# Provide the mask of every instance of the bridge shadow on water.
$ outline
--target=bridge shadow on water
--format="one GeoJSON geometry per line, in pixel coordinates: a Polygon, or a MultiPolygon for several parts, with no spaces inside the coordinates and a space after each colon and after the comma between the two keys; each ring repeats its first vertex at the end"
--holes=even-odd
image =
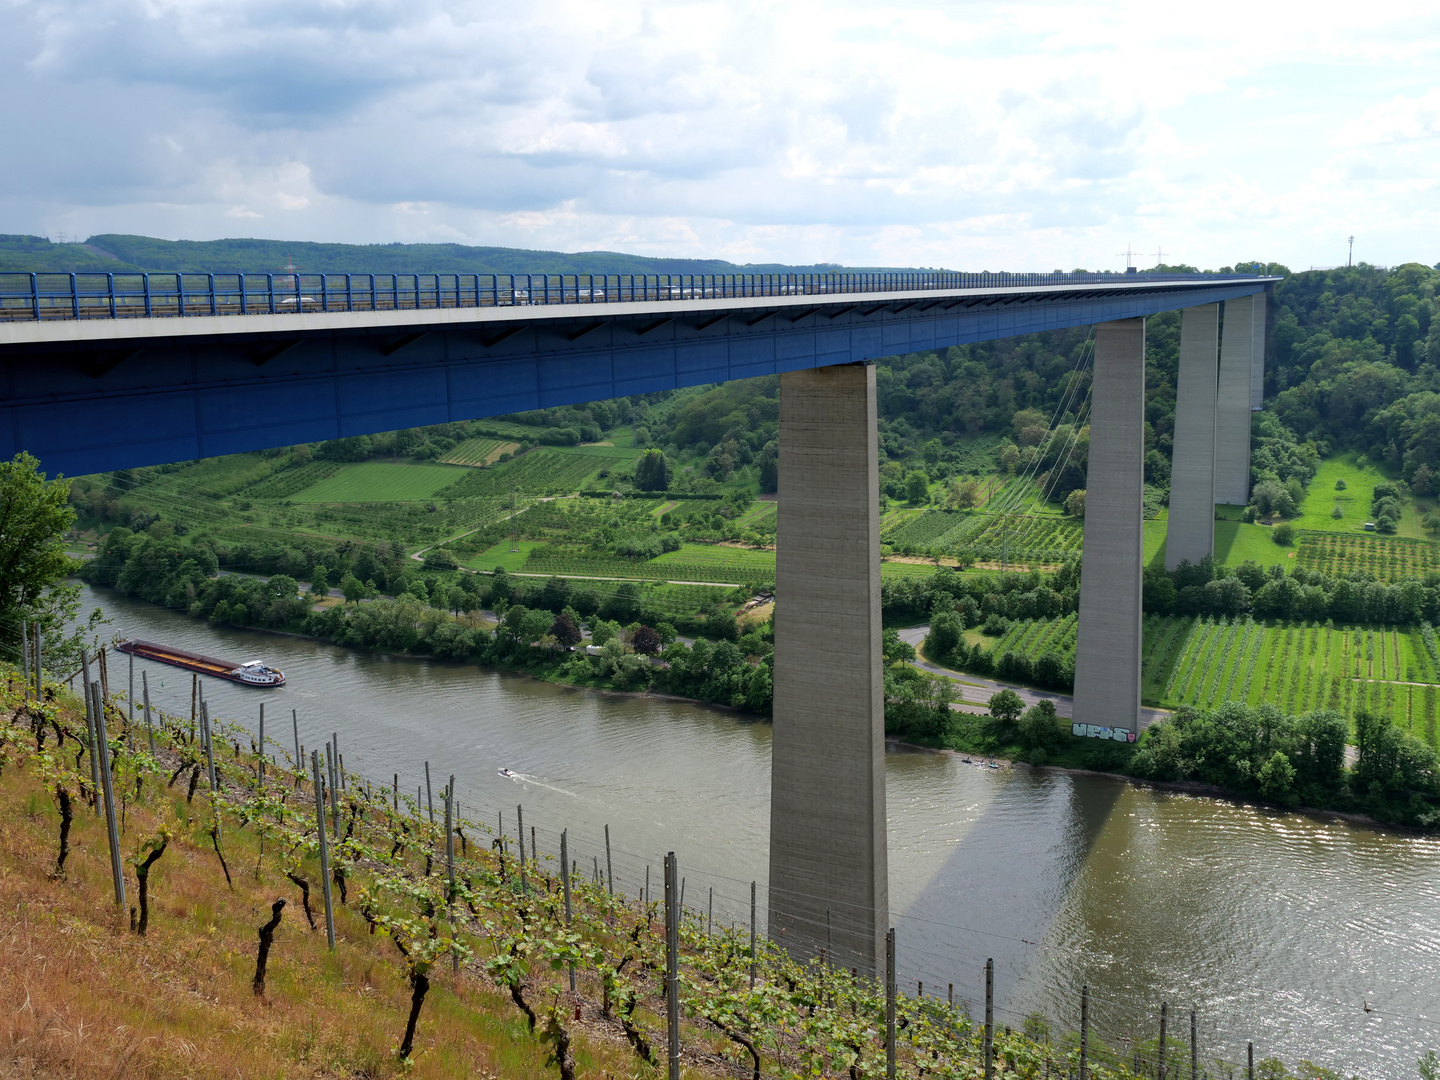
{"type": "MultiPolygon", "coordinates": [[[[967,1003],[972,1016],[983,1017],[985,959],[995,959],[996,1024],[1020,1026],[1024,1017],[1003,1011],[1003,1003],[1025,981],[1031,961],[1105,828],[1125,786],[1103,777],[1018,767],[994,770],[949,759],[960,770],[974,770],[975,776],[956,775],[957,797],[963,799],[979,784],[989,798],[916,897],[892,915],[897,934],[902,992],[916,993],[915,980],[923,982],[926,996],[945,998],[948,983],[955,983],[955,999],[967,1003]]],[[[904,834],[903,808],[897,807],[897,832],[904,834]]]]}

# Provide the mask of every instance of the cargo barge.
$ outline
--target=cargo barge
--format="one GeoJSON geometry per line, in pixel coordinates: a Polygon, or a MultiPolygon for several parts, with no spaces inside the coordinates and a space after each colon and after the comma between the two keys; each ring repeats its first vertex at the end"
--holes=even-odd
{"type": "Polygon", "coordinates": [[[119,642],[115,647],[119,651],[138,657],[172,665],[194,672],[250,686],[267,687],[283,686],[286,680],[283,672],[269,667],[261,661],[254,660],[239,664],[174,647],[136,639],[119,642]]]}

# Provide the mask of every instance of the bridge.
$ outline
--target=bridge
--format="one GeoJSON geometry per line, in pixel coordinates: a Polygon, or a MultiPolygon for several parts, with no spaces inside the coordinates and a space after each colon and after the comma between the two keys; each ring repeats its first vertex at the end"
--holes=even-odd
{"type": "Polygon", "coordinates": [[[1083,325],[1095,325],[1090,451],[1073,715],[1076,735],[1133,742],[1140,729],[1145,315],[1183,310],[1166,564],[1214,553],[1214,505],[1248,499],[1250,412],[1260,404],[1269,278],[1246,275],[921,274],[672,276],[201,274],[0,274],[0,453],[29,451],[51,472],[76,475],[462,420],[771,374],[781,376],[778,534],[770,873],[771,933],[801,956],[829,946],[834,962],[872,972],[883,951],[888,912],[880,603],[875,358],[1083,325]]]}

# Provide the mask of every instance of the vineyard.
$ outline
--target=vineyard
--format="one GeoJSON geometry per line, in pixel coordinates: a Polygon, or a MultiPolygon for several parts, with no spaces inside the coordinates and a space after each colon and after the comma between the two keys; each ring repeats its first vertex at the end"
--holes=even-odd
{"type": "Polygon", "coordinates": [[[1429,540],[1382,536],[1374,534],[1350,534],[1307,531],[1301,534],[1296,557],[1299,566],[1334,576],[1363,572],[1373,573],[1378,580],[1394,581],[1410,578],[1420,578],[1430,572],[1440,572],[1440,544],[1429,540]]]}
{"type": "MultiPolygon", "coordinates": [[[[13,908],[22,876],[67,910],[65,931],[100,947],[37,951],[51,919],[28,917],[11,929],[11,957],[0,977],[12,1047],[30,1055],[72,1055],[64,1014],[82,1023],[99,1011],[133,1037],[92,1043],[83,1060],[88,1075],[204,1075],[265,1074],[468,1076],[644,1076],[665,1065],[667,1032],[689,1077],[882,1077],[891,1065],[897,1077],[974,1078],[992,1061],[1013,1076],[1036,1078],[1087,1069],[1096,1080],[1129,1076],[1152,1055],[1107,1049],[1092,1029],[1084,1052],[1072,1037],[1058,1045],[976,1022],[941,998],[908,994],[815,958],[797,962],[745,926],[726,926],[671,892],[662,904],[649,889],[632,898],[615,889],[609,849],[583,845],[552,829],[504,832],[465,817],[449,784],[414,798],[346,771],[337,746],[292,755],[241,726],[137,710],[136,722],[96,684],[89,714],[56,683],[33,701],[11,673],[6,682],[0,732],[7,839],[0,885],[13,908]],[[204,995],[194,1003],[168,984],[186,979],[204,995]]],[[[35,892],[22,905],[39,915],[35,892]]]]}
{"type": "MultiPolygon", "coordinates": [[[[1246,617],[1209,619],[1151,615],[1144,620],[1141,697],[1167,707],[1186,705],[1205,708],[1230,700],[1273,705],[1290,715],[1329,708],[1351,716],[1361,709],[1390,716],[1398,727],[1440,749],[1440,654],[1435,631],[1426,624],[1417,629],[1362,627],[1331,628],[1320,624],[1271,625],[1246,617]]],[[[986,647],[995,658],[1008,651],[1034,659],[1053,649],[1073,664],[1076,638],[1076,615],[1057,619],[1018,620],[986,647]]]]}
{"type": "Polygon", "coordinates": [[[525,563],[525,572],[584,577],[609,577],[656,581],[669,580],[728,583],[733,585],[769,583],[775,581],[774,553],[713,545],[685,544],[680,550],[652,559],[635,559],[570,550],[555,545],[535,549],[525,563]]]}
{"type": "Polygon", "coordinates": [[[1391,717],[1397,726],[1437,747],[1437,695],[1440,670],[1425,644],[1427,628],[1407,632],[1393,628],[1331,628],[1318,624],[1265,625],[1248,618],[1199,620],[1153,617],[1147,620],[1146,663],[1142,693],[1171,705],[1205,705],[1227,700],[1243,700],[1250,704],[1271,704],[1290,714],[1330,708],[1350,716],[1362,709],[1391,717]]]}
{"type": "Polygon", "coordinates": [[[566,453],[551,449],[536,449],[520,456],[502,466],[488,469],[471,469],[454,482],[436,492],[438,497],[451,499],[508,497],[513,482],[516,492],[530,494],[569,494],[579,488],[586,479],[605,466],[605,461],[591,456],[566,453]]]}
{"type": "Polygon", "coordinates": [[[881,539],[897,551],[943,555],[964,555],[978,561],[1006,560],[1020,564],[1051,564],[1081,550],[1083,526],[1073,519],[1048,515],[982,513],[959,513],[936,510],[897,511],[887,516],[881,539]]]}
{"type": "Polygon", "coordinates": [[[1083,526],[1074,519],[1046,515],[1038,516],[982,515],[980,528],[944,540],[955,545],[962,545],[989,558],[995,558],[1004,547],[1009,549],[1011,559],[1022,561],[1026,560],[1055,561],[1067,554],[1080,552],[1083,536],[1083,526]]]}
{"type": "Polygon", "coordinates": [[[326,461],[314,461],[274,474],[243,490],[247,498],[276,501],[288,499],[335,476],[345,466],[341,463],[326,461]]]}
{"type": "Polygon", "coordinates": [[[1053,650],[1073,664],[1077,629],[1077,616],[1073,613],[1059,619],[1030,619],[1014,620],[1004,634],[997,637],[992,645],[986,645],[997,657],[1008,651],[1033,659],[1053,650]]]}
{"type": "Polygon", "coordinates": [[[456,445],[447,456],[441,459],[442,463],[475,467],[489,466],[505,453],[513,453],[520,448],[518,443],[494,438],[470,438],[456,445]]]}
{"type": "Polygon", "coordinates": [[[907,517],[896,527],[882,534],[882,540],[900,550],[924,551],[967,519],[966,515],[934,510],[926,510],[920,514],[907,517]]]}

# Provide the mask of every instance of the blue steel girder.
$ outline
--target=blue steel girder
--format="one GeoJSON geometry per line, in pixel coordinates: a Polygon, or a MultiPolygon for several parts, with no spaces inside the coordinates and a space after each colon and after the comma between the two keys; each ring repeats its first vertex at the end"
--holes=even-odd
{"type": "Polygon", "coordinates": [[[517,307],[0,323],[3,398],[0,402],[0,454],[30,451],[50,474],[78,475],[461,420],[832,365],[1151,314],[1263,292],[1267,279],[1187,281],[843,296],[829,302],[815,296],[517,307]]]}

